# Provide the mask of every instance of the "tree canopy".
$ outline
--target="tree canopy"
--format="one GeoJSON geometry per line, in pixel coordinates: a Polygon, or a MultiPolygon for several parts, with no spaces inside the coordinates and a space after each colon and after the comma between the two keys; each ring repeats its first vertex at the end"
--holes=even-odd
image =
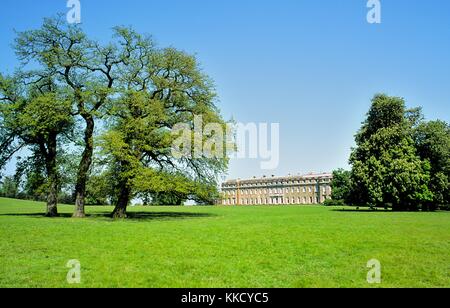
{"type": "Polygon", "coordinates": [[[73,120],[71,114],[71,102],[64,91],[56,85],[52,79],[44,79],[28,84],[24,83],[20,76],[4,80],[0,84],[0,95],[3,102],[0,106],[0,119],[5,134],[9,140],[2,145],[1,153],[10,156],[2,158],[5,163],[11,157],[9,153],[14,153],[26,146],[43,159],[45,165],[48,181],[47,217],[57,216],[57,201],[59,178],[57,160],[58,143],[63,142],[65,134],[69,134],[73,126],[73,120]]]}
{"type": "Polygon", "coordinates": [[[350,161],[352,168],[350,174],[342,170],[335,171],[334,190],[334,198],[343,198],[346,202],[361,205],[369,205],[375,207],[391,207],[395,210],[435,209],[440,205],[449,204],[448,192],[449,188],[449,175],[450,131],[447,123],[440,121],[425,122],[420,108],[412,109],[407,109],[404,99],[397,97],[390,97],[380,93],[373,98],[371,107],[366,118],[356,136],[356,147],[352,150],[350,161]],[[351,175],[347,181],[345,174],[351,175]]]}
{"type": "Polygon", "coordinates": [[[422,159],[430,162],[431,168],[431,172],[430,189],[433,193],[433,207],[435,208],[439,205],[450,205],[450,125],[442,121],[437,121],[423,122],[414,129],[413,134],[418,154],[422,159]]]}
{"type": "MultiPolygon", "coordinates": [[[[216,95],[212,81],[200,68],[195,57],[174,48],[158,48],[152,39],[127,27],[114,27],[112,40],[106,44],[90,39],[79,25],[68,25],[61,17],[45,19],[41,28],[18,33],[15,45],[16,54],[22,63],[13,77],[0,75],[0,127],[0,168],[22,149],[26,148],[31,155],[23,161],[35,160],[27,167],[17,172],[27,177],[29,188],[36,192],[38,187],[45,187],[48,193],[48,216],[57,216],[57,198],[61,188],[61,181],[73,181],[75,204],[74,217],[84,217],[85,201],[97,203],[105,201],[105,195],[116,205],[114,217],[125,217],[127,206],[136,195],[148,192],[159,194],[166,192],[198,200],[210,200],[216,196],[218,175],[226,170],[228,161],[224,152],[217,156],[204,155],[175,157],[172,152],[173,144],[177,137],[174,131],[179,124],[193,128],[196,117],[201,117],[203,128],[210,123],[215,123],[224,128],[226,124],[216,106],[216,95]],[[64,160],[73,153],[78,153],[75,180],[66,176],[64,160]],[[108,194],[102,194],[91,182],[95,178],[106,189],[108,194]],[[101,170],[94,170],[93,162],[97,155],[102,164],[101,170]],[[45,179],[40,178],[42,162],[45,167],[45,179]],[[99,145],[102,151],[95,151],[99,145]]],[[[200,147],[203,151],[203,144],[213,133],[200,137],[200,147]]]]}

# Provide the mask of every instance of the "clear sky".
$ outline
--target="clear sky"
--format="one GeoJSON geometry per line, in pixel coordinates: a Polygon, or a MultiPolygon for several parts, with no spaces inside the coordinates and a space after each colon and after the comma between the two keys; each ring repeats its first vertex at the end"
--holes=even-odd
{"type": "MultiPolygon", "coordinates": [[[[286,175],[299,173],[331,171],[340,167],[346,167],[354,136],[368,109],[371,97],[378,92],[404,97],[410,107],[422,105],[427,119],[450,120],[450,0],[382,0],[382,24],[376,25],[367,23],[367,0],[140,0],[81,0],[83,27],[92,37],[107,40],[111,33],[110,29],[116,25],[131,25],[139,31],[152,34],[161,47],[173,46],[197,55],[205,72],[215,80],[220,100],[219,105],[225,117],[241,122],[257,122],[280,123],[280,162],[278,170],[262,171],[258,160],[236,160],[231,163],[229,178],[257,176],[264,174],[286,175]]],[[[21,31],[39,26],[43,18],[67,11],[66,0],[2,0],[0,23],[0,72],[12,72],[17,63],[11,47],[14,37],[13,29],[21,31]]]]}

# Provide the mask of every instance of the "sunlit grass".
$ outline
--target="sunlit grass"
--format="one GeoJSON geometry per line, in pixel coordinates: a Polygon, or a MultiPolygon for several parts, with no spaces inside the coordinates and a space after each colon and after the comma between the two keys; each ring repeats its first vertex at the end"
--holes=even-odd
{"type": "Polygon", "coordinates": [[[293,206],[285,207],[142,207],[130,208],[132,219],[116,222],[105,216],[113,210],[107,207],[90,207],[86,210],[91,216],[83,220],[70,218],[71,206],[60,206],[63,217],[54,219],[43,218],[44,204],[6,199],[0,199],[0,287],[73,287],[66,282],[66,262],[71,259],[80,260],[82,269],[81,287],[373,287],[366,282],[368,260],[376,258],[382,263],[382,287],[450,287],[450,213],[408,213],[343,211],[339,208],[293,206]]]}

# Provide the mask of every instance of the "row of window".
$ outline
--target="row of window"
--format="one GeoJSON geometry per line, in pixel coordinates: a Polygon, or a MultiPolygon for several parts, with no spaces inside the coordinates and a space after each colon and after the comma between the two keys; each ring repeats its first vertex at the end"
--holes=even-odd
{"type": "Polygon", "coordinates": [[[321,198],[317,197],[315,198],[311,197],[295,198],[285,198],[281,197],[265,198],[245,198],[241,199],[239,204],[238,204],[234,198],[226,199],[223,201],[223,205],[287,205],[308,204],[317,204],[325,201],[328,197],[321,196],[321,198]]]}
{"type": "MultiPolygon", "coordinates": [[[[277,188],[271,189],[273,188],[265,189],[258,189],[242,190],[242,194],[245,195],[271,194],[278,193],[278,194],[287,193],[298,193],[302,192],[305,193],[307,192],[312,193],[312,192],[316,193],[317,191],[317,186],[313,187],[309,186],[311,187],[296,187],[281,189],[283,188],[277,188]]],[[[323,194],[330,194],[331,192],[331,187],[329,186],[323,186],[322,189],[323,194]]],[[[232,196],[230,195],[235,195],[238,193],[234,190],[232,191],[224,191],[225,195],[232,196]]]]}
{"type": "MultiPolygon", "coordinates": [[[[327,179],[328,180],[311,180],[301,181],[281,182],[260,183],[249,184],[245,183],[241,183],[241,188],[247,188],[261,186],[281,186],[292,185],[307,184],[311,184],[324,183],[328,183],[331,181],[327,179]]],[[[237,184],[223,184],[223,188],[235,188],[237,184]]]]}

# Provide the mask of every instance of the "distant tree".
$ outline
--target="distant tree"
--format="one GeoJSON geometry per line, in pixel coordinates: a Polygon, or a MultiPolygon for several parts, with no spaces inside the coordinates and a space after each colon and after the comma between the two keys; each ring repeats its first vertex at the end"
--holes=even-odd
{"type": "Polygon", "coordinates": [[[216,183],[208,183],[198,184],[198,183],[194,185],[194,188],[192,193],[189,197],[189,201],[190,200],[194,201],[197,205],[214,205],[220,198],[220,193],[217,187],[216,183]]]}
{"type": "Polygon", "coordinates": [[[6,176],[0,183],[0,197],[9,198],[15,198],[19,195],[19,190],[18,185],[14,177],[10,176],[6,176]]]}
{"type": "Polygon", "coordinates": [[[334,201],[341,201],[347,204],[351,202],[351,188],[352,190],[351,181],[351,172],[343,169],[339,169],[333,172],[333,179],[331,184],[332,190],[332,197],[334,201]]]}
{"type": "Polygon", "coordinates": [[[414,139],[418,153],[422,159],[430,162],[431,166],[431,174],[430,189],[434,194],[432,210],[441,205],[450,205],[450,126],[448,123],[441,121],[431,121],[429,122],[424,122],[417,126],[414,131],[414,139]]]}
{"type": "Polygon", "coordinates": [[[97,206],[106,205],[110,204],[110,200],[112,196],[111,196],[113,192],[111,190],[112,184],[110,180],[109,173],[105,172],[104,173],[94,174],[90,175],[87,183],[86,196],[86,201],[85,201],[87,205],[93,205],[97,206]]]}
{"type": "MultiPolygon", "coordinates": [[[[46,174],[45,159],[40,153],[39,151],[33,151],[33,148],[30,148],[31,154],[25,157],[17,157],[15,178],[21,189],[18,199],[23,199],[39,201],[45,201],[48,188],[48,179],[46,174]]],[[[58,201],[59,201],[65,204],[75,204],[74,191],[74,186],[76,174],[77,162],[78,159],[76,154],[67,153],[59,147],[57,158],[57,167],[59,176],[58,183],[58,201]]]]}
{"type": "Polygon", "coordinates": [[[24,158],[20,157],[19,156],[17,160],[15,178],[19,182],[22,189],[20,195],[20,199],[24,199],[38,201],[45,201],[47,197],[47,193],[48,187],[45,165],[45,160],[40,154],[39,150],[24,158]]]}
{"type": "Polygon", "coordinates": [[[178,206],[183,205],[186,200],[187,200],[187,196],[185,195],[181,195],[176,193],[168,192],[158,192],[160,193],[156,193],[150,194],[151,200],[149,204],[159,206],[178,206]]]}
{"type": "Polygon", "coordinates": [[[394,210],[416,210],[422,205],[431,203],[434,194],[428,189],[430,181],[430,162],[422,161],[418,155],[411,134],[411,122],[408,118],[404,100],[400,98],[383,95],[375,95],[366,119],[356,137],[357,146],[352,152],[350,160],[352,167],[351,179],[352,183],[352,198],[361,203],[366,204],[385,207],[391,204],[394,210]]]}
{"type": "Polygon", "coordinates": [[[198,205],[214,205],[220,196],[216,185],[204,183],[196,183],[185,178],[181,177],[176,178],[170,177],[172,184],[165,184],[162,179],[159,184],[164,183],[164,186],[158,185],[161,189],[160,191],[152,191],[140,193],[137,196],[142,200],[144,205],[152,205],[169,206],[167,205],[178,206],[183,205],[189,200],[194,202],[198,205]]]}

